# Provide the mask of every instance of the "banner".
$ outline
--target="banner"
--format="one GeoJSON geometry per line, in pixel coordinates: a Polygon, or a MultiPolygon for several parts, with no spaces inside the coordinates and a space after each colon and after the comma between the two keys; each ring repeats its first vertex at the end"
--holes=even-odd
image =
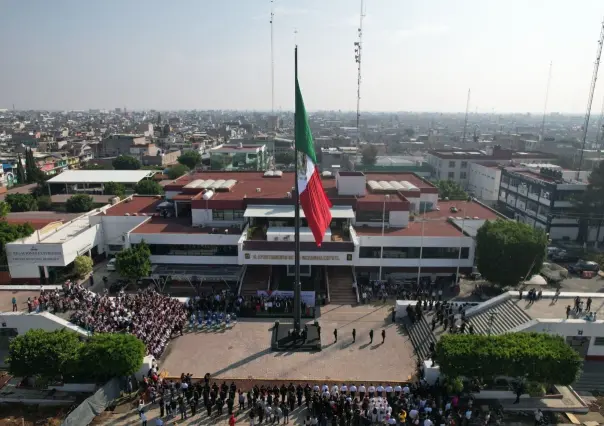
{"type": "MultiPolygon", "coordinates": [[[[279,297],[292,298],[293,300],[294,295],[294,291],[285,291],[277,290],[269,292],[262,290],[257,290],[257,295],[265,297],[279,297]]],[[[301,291],[301,299],[307,306],[311,307],[315,307],[315,291],[301,291]]]]}

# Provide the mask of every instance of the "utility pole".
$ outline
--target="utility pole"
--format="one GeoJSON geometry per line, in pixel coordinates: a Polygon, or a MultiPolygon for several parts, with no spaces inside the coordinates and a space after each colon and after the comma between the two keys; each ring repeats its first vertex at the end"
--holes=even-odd
{"type": "Polygon", "coordinates": [[[468,115],[470,103],[470,96],[471,92],[469,88],[468,90],[467,99],[467,103],[466,107],[464,124],[462,142],[463,145],[466,141],[466,135],[468,119],[468,115]]]}
{"type": "Polygon", "coordinates": [[[601,30],[598,42],[597,51],[589,94],[587,108],[583,128],[582,145],[581,147],[579,163],[577,169],[576,178],[577,182],[580,178],[580,172],[582,165],[586,143],[587,135],[589,124],[591,110],[595,89],[598,73],[603,44],[604,42],[604,20],[601,25],[601,30]]]}
{"type": "Polygon", "coordinates": [[[541,126],[540,133],[540,143],[543,143],[544,137],[544,131],[546,115],[547,108],[549,95],[550,86],[551,82],[552,70],[552,66],[553,62],[550,62],[548,77],[546,92],[544,105],[544,109],[541,126]]]}
{"type": "Polygon", "coordinates": [[[365,15],[364,12],[364,7],[363,0],[361,0],[360,17],[360,23],[358,29],[358,41],[354,42],[355,50],[355,60],[357,64],[357,107],[356,116],[357,138],[357,148],[360,148],[360,107],[361,91],[360,93],[361,85],[361,67],[362,51],[363,19],[365,15]]]}
{"type": "Polygon", "coordinates": [[[271,0],[270,26],[270,44],[271,66],[271,114],[274,115],[274,56],[274,37],[273,33],[274,11],[274,0],[271,0]]]}

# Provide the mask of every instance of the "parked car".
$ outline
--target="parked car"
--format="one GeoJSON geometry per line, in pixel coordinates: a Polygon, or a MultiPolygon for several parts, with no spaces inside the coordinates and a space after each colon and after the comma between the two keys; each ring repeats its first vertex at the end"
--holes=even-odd
{"type": "Polygon", "coordinates": [[[564,250],[560,250],[560,251],[555,252],[551,255],[551,259],[557,262],[577,262],[580,260],[579,255],[571,252],[568,252],[564,250]]]}
{"type": "Polygon", "coordinates": [[[107,271],[116,271],[116,258],[112,258],[107,264],[106,267],[107,271]]]}
{"type": "Polygon", "coordinates": [[[587,261],[580,259],[577,263],[568,267],[569,271],[576,274],[581,275],[585,271],[592,271],[597,273],[600,269],[598,263],[591,261],[587,261]]]}

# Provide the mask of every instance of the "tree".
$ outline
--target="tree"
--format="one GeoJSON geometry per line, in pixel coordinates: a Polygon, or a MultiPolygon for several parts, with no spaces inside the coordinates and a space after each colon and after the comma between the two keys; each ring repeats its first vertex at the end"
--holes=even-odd
{"type": "Polygon", "coordinates": [[[365,146],[362,151],[362,159],[361,157],[362,164],[367,166],[369,165],[373,165],[376,163],[377,159],[378,150],[376,146],[370,144],[366,146],[365,146]]]}
{"type": "Polygon", "coordinates": [[[468,200],[468,194],[463,190],[459,184],[453,181],[449,180],[440,180],[434,183],[439,191],[439,196],[441,199],[456,200],[468,200]]]}
{"type": "Polygon", "coordinates": [[[22,224],[11,224],[5,221],[0,221],[0,265],[7,265],[6,254],[6,244],[18,240],[16,239],[24,238],[30,236],[34,232],[34,228],[28,223],[22,224]]]}
{"type": "Polygon", "coordinates": [[[66,211],[73,213],[81,213],[90,211],[93,207],[94,202],[92,196],[85,194],[77,194],[72,196],[67,200],[66,205],[66,211]]]}
{"type": "Polygon", "coordinates": [[[142,195],[159,195],[163,194],[163,188],[156,182],[152,180],[144,180],[140,182],[135,186],[135,193],[142,195]]]}
{"type": "Polygon", "coordinates": [[[63,329],[50,332],[40,329],[32,329],[14,338],[9,345],[9,353],[6,360],[9,366],[9,371],[12,375],[25,377],[38,376],[51,379],[60,377],[69,370],[76,359],[82,344],[77,333],[63,329]]]}
{"type": "Polygon", "coordinates": [[[227,159],[225,156],[221,155],[214,155],[210,157],[211,170],[224,170],[226,165],[227,165],[227,159]]]}
{"type": "Polygon", "coordinates": [[[114,377],[130,376],[135,373],[141,368],[146,349],[144,343],[136,337],[130,334],[106,333],[94,334],[80,350],[79,357],[80,371],[89,373],[97,382],[104,382],[114,377]]]}
{"type": "Polygon", "coordinates": [[[173,180],[178,178],[182,176],[188,172],[189,168],[185,165],[181,164],[177,164],[177,165],[172,166],[168,169],[166,173],[169,178],[173,180]]]}
{"type": "Polygon", "coordinates": [[[197,151],[188,151],[180,155],[177,159],[178,163],[182,164],[192,170],[194,170],[201,162],[201,154],[197,151]]]}
{"type": "Polygon", "coordinates": [[[20,155],[18,155],[17,164],[17,170],[16,175],[19,184],[25,184],[26,182],[26,177],[25,172],[20,155]]]}
{"type": "Polygon", "coordinates": [[[113,168],[116,170],[137,170],[141,168],[141,164],[139,160],[131,156],[121,155],[117,157],[112,161],[113,168]]]}
{"type": "Polygon", "coordinates": [[[589,176],[586,190],[573,200],[573,214],[579,218],[579,225],[578,242],[588,242],[589,228],[595,226],[597,227],[596,236],[596,242],[600,237],[600,230],[603,221],[602,216],[602,212],[604,212],[604,162],[600,162],[597,167],[593,170],[589,176]]]}
{"type": "Polygon", "coordinates": [[[294,154],[295,153],[287,151],[289,152],[280,152],[275,154],[275,163],[285,165],[294,164],[295,158],[294,154]]]}
{"type": "Polygon", "coordinates": [[[33,152],[30,148],[26,152],[25,160],[26,164],[25,167],[26,177],[27,183],[35,183],[44,182],[46,177],[45,173],[39,169],[36,163],[33,152]]]}
{"type": "Polygon", "coordinates": [[[109,182],[105,184],[104,185],[104,194],[107,195],[115,195],[121,197],[119,198],[124,198],[125,196],[125,187],[123,184],[114,182],[109,182]]]}
{"type": "Polygon", "coordinates": [[[441,337],[436,346],[436,360],[440,367],[440,372],[449,377],[465,377],[469,378],[490,379],[500,376],[520,377],[541,383],[564,385],[570,385],[576,380],[581,369],[583,361],[577,352],[568,345],[562,337],[541,333],[508,333],[501,335],[491,336],[471,334],[448,334],[441,337]]]}
{"type": "Polygon", "coordinates": [[[37,199],[38,209],[41,211],[47,211],[52,210],[52,202],[51,197],[47,196],[38,196],[37,199]]]}
{"type": "Polygon", "coordinates": [[[526,277],[529,277],[539,272],[546,256],[546,249],[548,241],[547,235],[541,230],[519,222],[508,220],[486,221],[478,231],[476,237],[476,247],[477,267],[484,278],[503,287],[516,285],[526,277]]]}
{"type": "Polygon", "coordinates": [[[150,257],[151,253],[149,247],[146,243],[142,242],[119,252],[116,257],[116,268],[119,274],[130,281],[133,282],[141,278],[148,277],[151,271],[151,264],[150,257]]]}
{"type": "Polygon", "coordinates": [[[10,205],[7,203],[3,201],[1,201],[0,204],[0,218],[5,218],[8,214],[10,211],[10,205]]]}
{"type": "Polygon", "coordinates": [[[25,194],[16,193],[12,194],[6,194],[5,200],[10,206],[10,210],[13,212],[18,212],[37,211],[38,207],[36,199],[30,194],[25,194]]]}
{"type": "Polygon", "coordinates": [[[93,260],[88,256],[82,255],[76,257],[74,261],[74,271],[80,279],[84,278],[93,271],[93,260]]]}

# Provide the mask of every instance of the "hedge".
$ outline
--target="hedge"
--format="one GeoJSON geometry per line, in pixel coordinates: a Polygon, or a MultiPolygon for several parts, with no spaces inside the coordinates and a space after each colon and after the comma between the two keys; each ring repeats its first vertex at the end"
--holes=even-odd
{"type": "Polygon", "coordinates": [[[436,346],[436,360],[440,368],[441,373],[450,377],[460,376],[485,379],[499,376],[518,377],[523,377],[527,380],[543,383],[565,385],[570,385],[575,381],[580,373],[583,361],[579,354],[568,345],[562,337],[539,333],[511,333],[494,336],[461,334],[443,335],[436,346]]]}

